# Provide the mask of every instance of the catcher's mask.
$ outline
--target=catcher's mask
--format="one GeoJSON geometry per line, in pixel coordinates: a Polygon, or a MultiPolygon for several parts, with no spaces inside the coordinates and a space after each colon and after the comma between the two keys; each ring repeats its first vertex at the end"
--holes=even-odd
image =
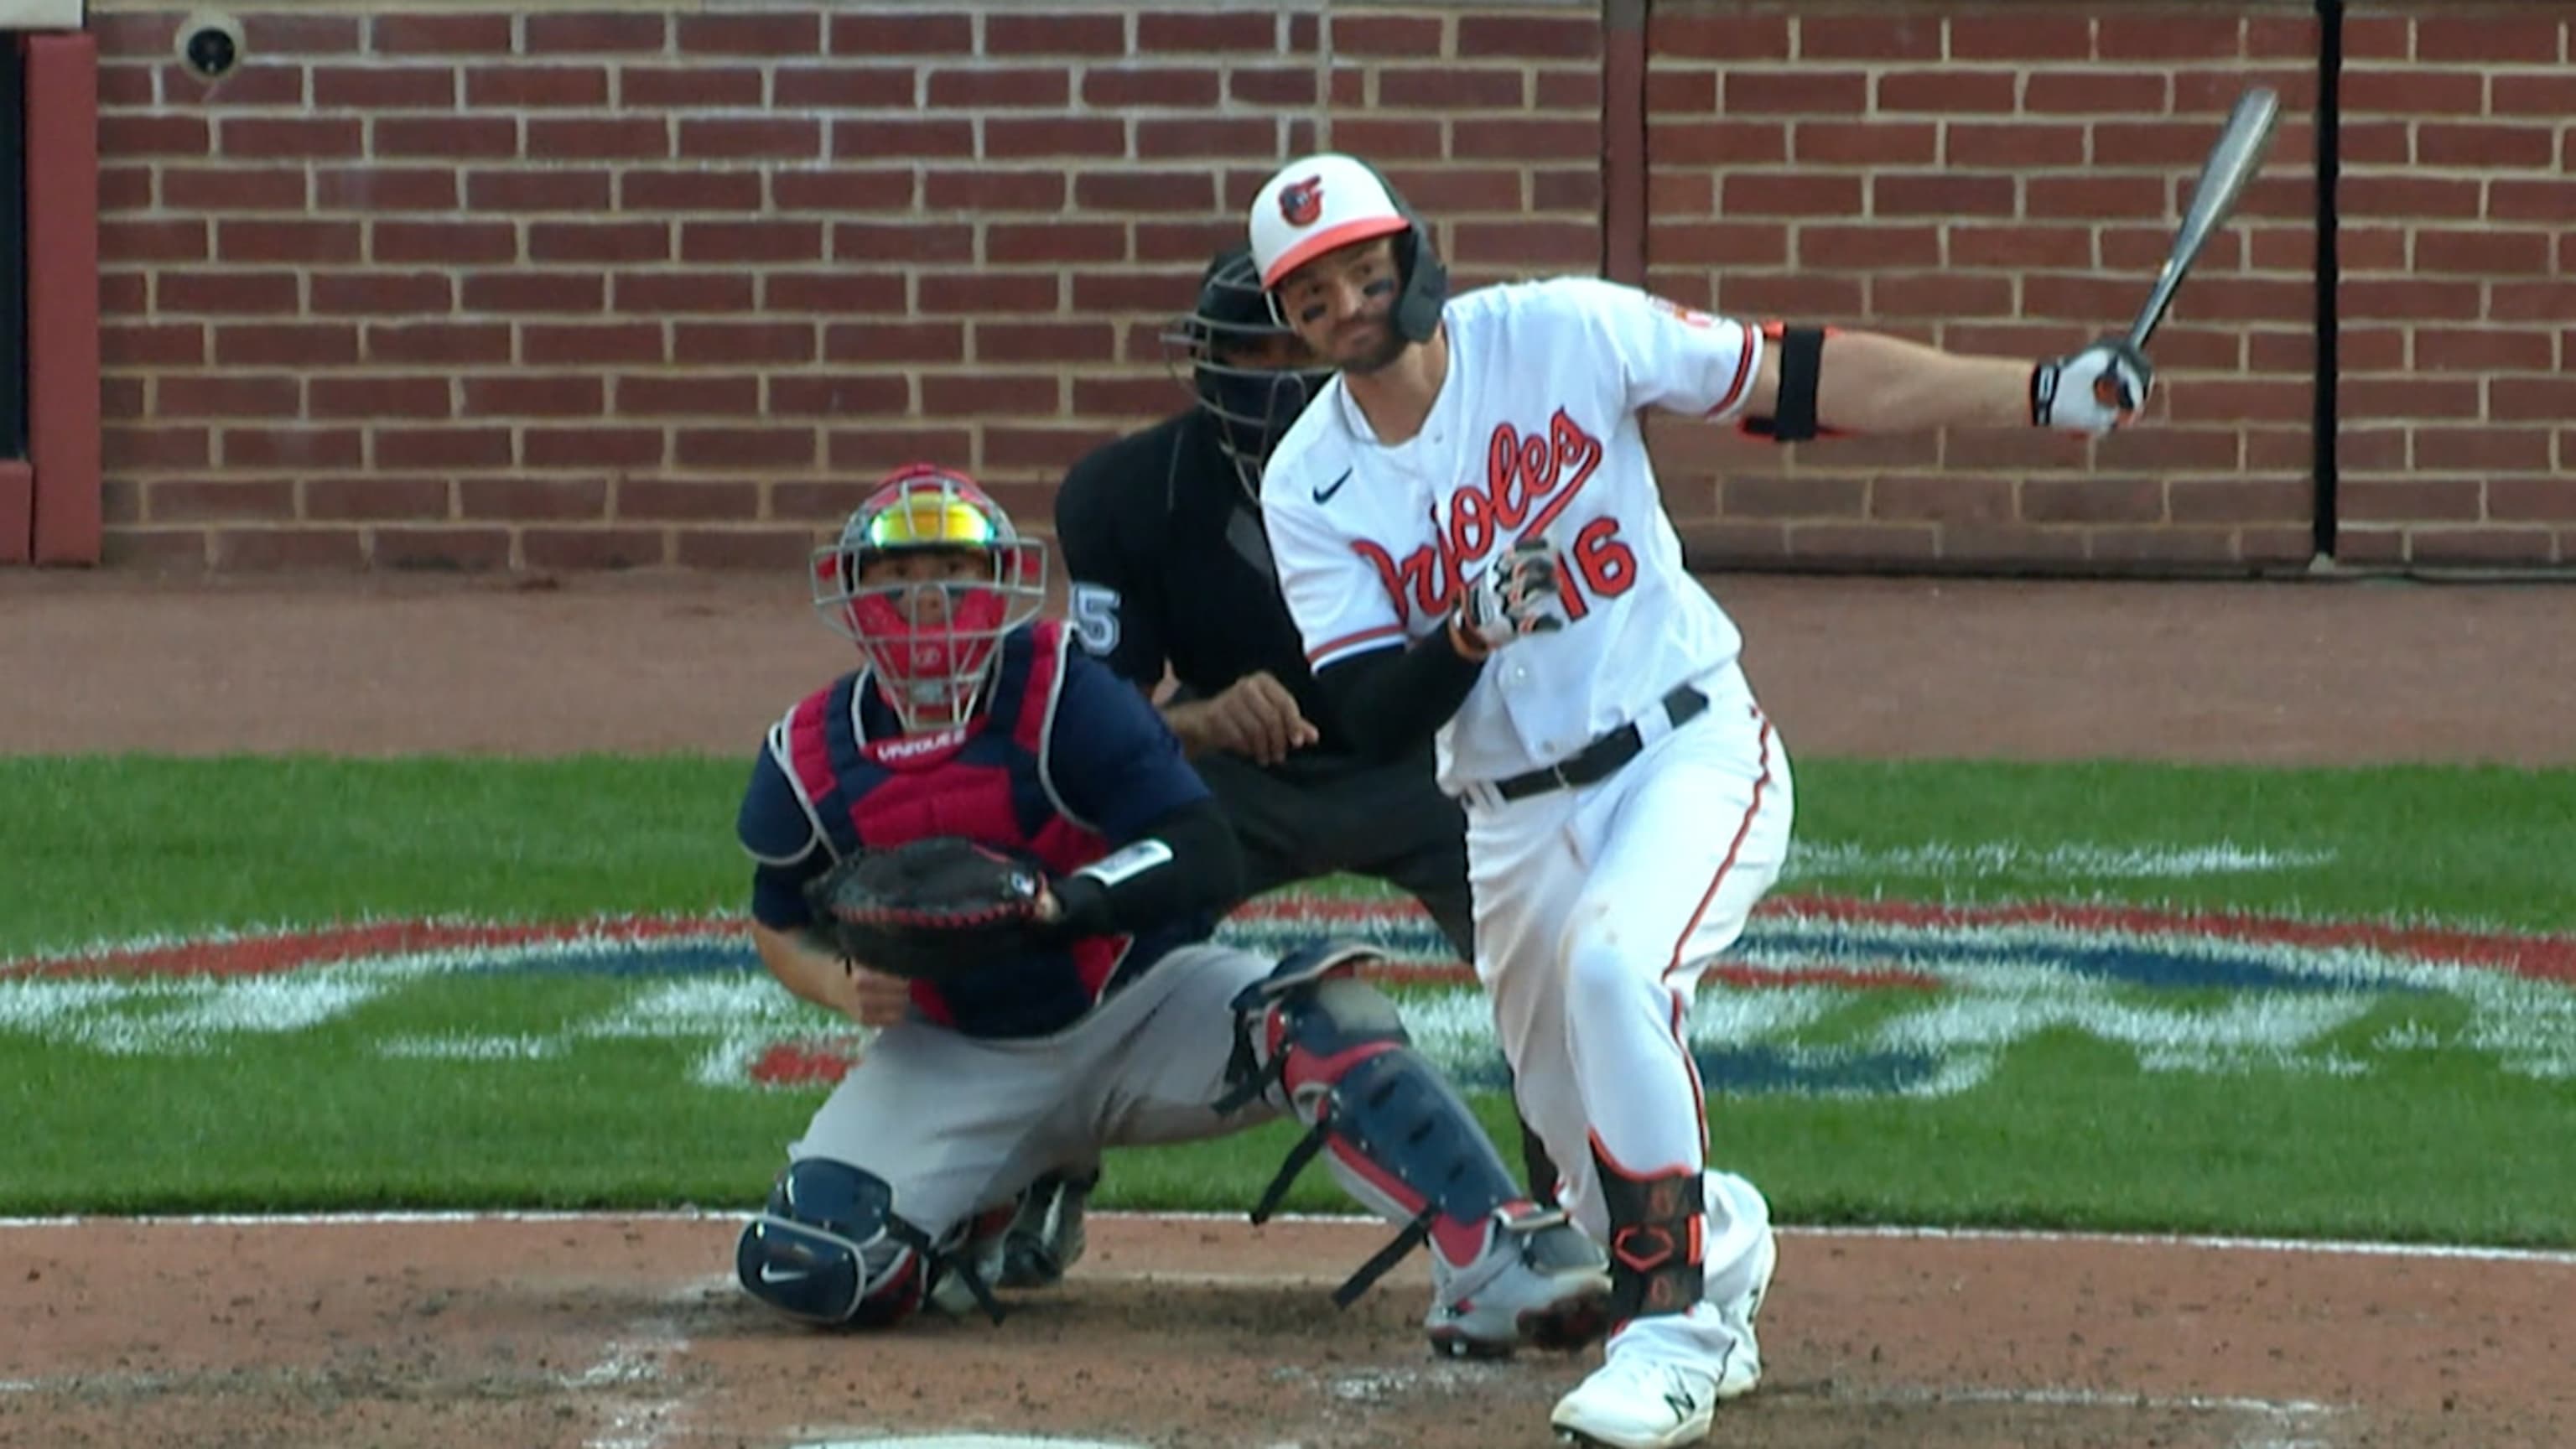
{"type": "Polygon", "coordinates": [[[1189,385],[1200,407],[1216,423],[1218,442],[1247,492],[1257,498],[1262,467],[1281,438],[1332,375],[1276,316],[1262,287],[1248,246],[1219,253],[1204,271],[1194,311],[1176,321],[1161,337],[1171,366],[1189,366],[1189,385]]]}
{"type": "Polygon", "coordinates": [[[898,468],[849,519],[838,542],[814,551],[810,575],[815,605],[828,624],[855,643],[908,734],[962,725],[979,709],[1005,635],[1036,617],[1044,605],[1046,560],[1043,542],[1019,538],[1007,514],[964,474],[925,463],[898,468]]]}

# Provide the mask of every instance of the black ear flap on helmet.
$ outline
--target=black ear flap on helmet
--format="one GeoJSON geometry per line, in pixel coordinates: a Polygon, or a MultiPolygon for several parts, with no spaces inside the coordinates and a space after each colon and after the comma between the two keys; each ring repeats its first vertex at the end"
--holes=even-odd
{"type": "Polygon", "coordinates": [[[1386,195],[1408,228],[1393,239],[1401,282],[1392,320],[1398,333],[1411,342],[1428,342],[1437,330],[1448,294],[1448,271],[1433,242],[1428,227],[1381,172],[1362,161],[1384,189],[1386,195]]]}

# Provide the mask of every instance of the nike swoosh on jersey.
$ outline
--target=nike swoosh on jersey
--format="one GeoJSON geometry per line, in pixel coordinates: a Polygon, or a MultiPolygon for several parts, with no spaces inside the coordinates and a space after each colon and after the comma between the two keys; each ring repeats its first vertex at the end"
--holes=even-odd
{"type": "Polygon", "coordinates": [[[1313,501],[1319,505],[1328,503],[1349,479],[1354,470],[1348,468],[1328,486],[1315,488],[1312,493],[1313,501]]]}

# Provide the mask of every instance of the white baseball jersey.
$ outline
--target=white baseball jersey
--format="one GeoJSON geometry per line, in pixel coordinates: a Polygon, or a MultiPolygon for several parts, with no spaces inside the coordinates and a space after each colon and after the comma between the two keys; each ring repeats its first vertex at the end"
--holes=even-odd
{"type": "Polygon", "coordinates": [[[1337,377],[1282,440],[1263,472],[1262,503],[1283,592],[1316,669],[1442,629],[1463,588],[1512,540],[1541,533],[1557,547],[1567,628],[1514,641],[1496,653],[1440,738],[1441,780],[1451,788],[1508,777],[1567,758],[1597,736],[1648,712],[1671,688],[1733,663],[1741,644],[1734,624],[1687,572],[1641,437],[1640,410],[1651,407],[1726,420],[1742,408],[1761,352],[1760,332],[1605,280],[1568,278],[1479,289],[1448,302],[1449,371],[1421,432],[1398,446],[1382,446],[1337,377]]]}

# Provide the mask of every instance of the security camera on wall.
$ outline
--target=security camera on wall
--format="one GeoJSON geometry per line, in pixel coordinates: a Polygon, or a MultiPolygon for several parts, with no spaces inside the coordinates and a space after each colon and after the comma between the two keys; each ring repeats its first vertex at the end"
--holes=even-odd
{"type": "Polygon", "coordinates": [[[228,15],[202,12],[190,16],[179,28],[176,41],[179,58],[188,69],[202,79],[212,81],[230,74],[240,63],[245,49],[243,29],[239,21],[228,15]]]}
{"type": "Polygon", "coordinates": [[[0,0],[0,30],[15,31],[78,30],[84,27],[84,0],[0,0]]]}

